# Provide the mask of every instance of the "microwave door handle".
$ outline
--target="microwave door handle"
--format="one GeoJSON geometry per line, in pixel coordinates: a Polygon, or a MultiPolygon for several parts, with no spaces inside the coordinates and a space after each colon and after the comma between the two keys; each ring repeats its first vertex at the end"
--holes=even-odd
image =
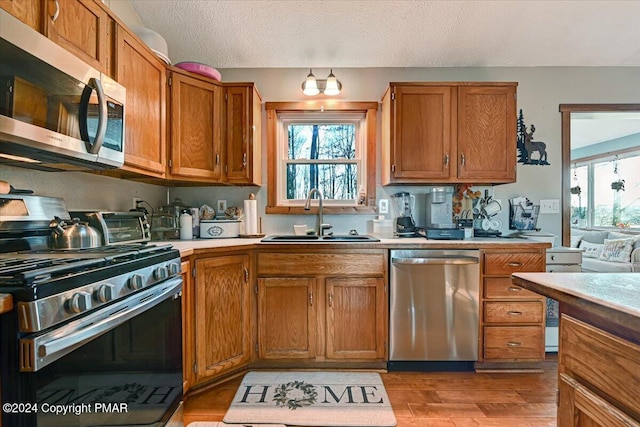
{"type": "Polygon", "coordinates": [[[90,78],[83,91],[79,110],[80,120],[80,131],[81,137],[85,144],[87,151],[92,154],[97,154],[103,144],[106,133],[106,128],[108,117],[106,98],[102,85],[99,79],[94,78],[90,78]],[[94,89],[96,91],[98,99],[98,125],[96,135],[92,143],[88,130],[88,113],[91,95],[94,89]]]}

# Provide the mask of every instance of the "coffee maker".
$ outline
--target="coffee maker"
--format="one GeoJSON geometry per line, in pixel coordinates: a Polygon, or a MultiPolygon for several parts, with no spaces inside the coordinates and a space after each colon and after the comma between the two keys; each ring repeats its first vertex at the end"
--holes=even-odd
{"type": "Polygon", "coordinates": [[[450,187],[433,187],[426,196],[426,223],[425,236],[429,239],[451,240],[464,238],[464,230],[457,227],[453,220],[453,206],[452,202],[453,196],[453,189],[450,187]]]}
{"type": "Polygon", "coordinates": [[[396,235],[399,237],[410,237],[416,235],[416,226],[412,215],[415,208],[415,196],[407,192],[399,192],[390,196],[393,202],[394,209],[396,214],[395,225],[396,223],[396,235]]]}

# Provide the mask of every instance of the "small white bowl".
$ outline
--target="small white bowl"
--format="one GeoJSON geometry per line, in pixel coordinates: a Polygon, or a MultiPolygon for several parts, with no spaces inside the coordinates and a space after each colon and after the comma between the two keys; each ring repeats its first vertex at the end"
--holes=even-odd
{"type": "Polygon", "coordinates": [[[158,33],[146,27],[140,26],[132,26],[131,29],[159,58],[169,65],[171,64],[168,53],[168,46],[166,40],[158,33]]]}

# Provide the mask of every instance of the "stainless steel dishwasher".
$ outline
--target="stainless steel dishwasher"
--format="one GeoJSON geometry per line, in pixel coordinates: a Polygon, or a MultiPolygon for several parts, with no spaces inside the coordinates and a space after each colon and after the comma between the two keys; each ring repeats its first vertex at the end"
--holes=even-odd
{"type": "Polygon", "coordinates": [[[479,250],[391,250],[390,299],[390,361],[477,361],[478,348],[479,286],[479,250]]]}

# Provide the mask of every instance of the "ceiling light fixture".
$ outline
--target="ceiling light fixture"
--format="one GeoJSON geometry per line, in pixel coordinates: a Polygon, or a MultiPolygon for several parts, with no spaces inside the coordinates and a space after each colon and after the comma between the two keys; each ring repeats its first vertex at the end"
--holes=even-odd
{"type": "Polygon", "coordinates": [[[330,73],[326,80],[316,79],[310,68],[310,71],[302,85],[303,93],[308,96],[313,96],[317,95],[322,91],[325,95],[332,96],[338,95],[342,88],[341,82],[336,78],[331,69],[330,73]]]}

